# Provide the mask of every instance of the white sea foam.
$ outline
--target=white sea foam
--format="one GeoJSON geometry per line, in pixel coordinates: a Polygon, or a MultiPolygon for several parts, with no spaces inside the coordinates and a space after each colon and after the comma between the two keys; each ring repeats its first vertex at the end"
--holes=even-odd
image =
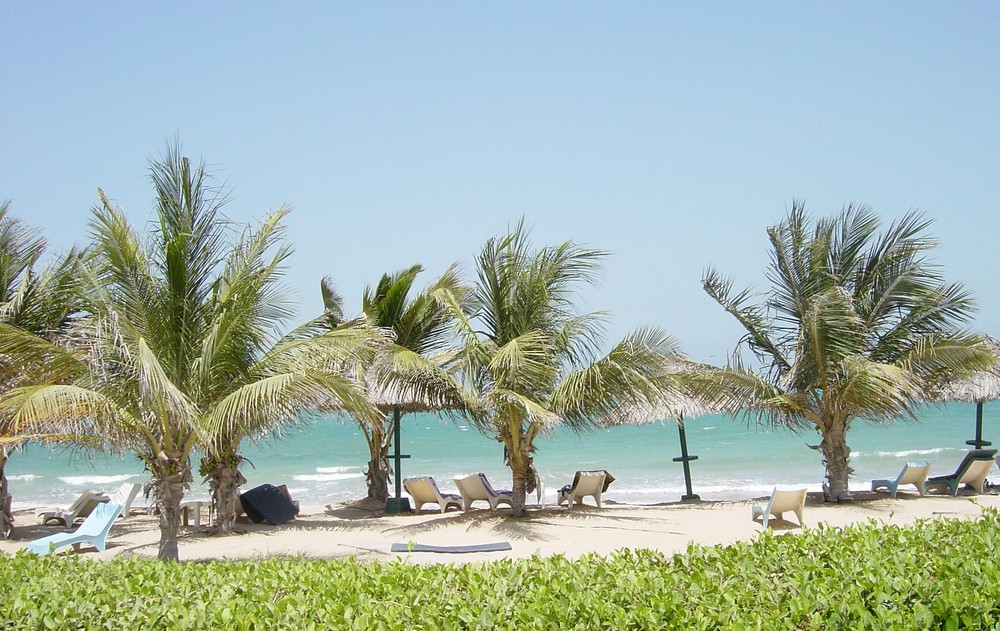
{"type": "Polygon", "coordinates": [[[9,481],[30,481],[35,480],[40,478],[41,476],[33,474],[24,474],[20,475],[16,475],[10,476],[8,478],[9,481]]]}
{"type": "Polygon", "coordinates": [[[363,477],[364,474],[360,473],[335,473],[331,474],[309,474],[292,476],[295,481],[321,482],[330,482],[363,477]]]}
{"type": "Polygon", "coordinates": [[[894,451],[876,451],[872,452],[856,451],[851,451],[850,458],[869,457],[881,457],[900,458],[914,456],[921,456],[930,455],[953,451],[964,451],[962,450],[945,447],[922,449],[914,449],[894,451]]]}
{"type": "Polygon", "coordinates": [[[90,475],[88,476],[60,476],[58,479],[62,482],[69,485],[106,485],[119,483],[132,479],[133,475],[90,475]]]}
{"type": "Polygon", "coordinates": [[[916,449],[897,451],[881,451],[877,452],[879,456],[900,457],[906,457],[914,455],[927,455],[941,453],[948,451],[952,451],[951,449],[942,447],[943,448],[921,449],[916,449]]]}
{"type": "Polygon", "coordinates": [[[316,467],[315,469],[316,473],[326,474],[341,473],[346,472],[353,471],[357,469],[357,467],[347,466],[336,466],[334,467],[316,467]]]}

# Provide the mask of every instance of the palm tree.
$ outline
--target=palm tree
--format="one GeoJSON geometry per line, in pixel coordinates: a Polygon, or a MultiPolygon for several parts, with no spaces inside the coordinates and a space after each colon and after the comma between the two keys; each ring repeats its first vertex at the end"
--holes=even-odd
{"type": "MultiPolygon", "coordinates": [[[[60,342],[80,304],[74,291],[81,254],[75,250],[39,269],[35,268],[45,248],[45,241],[38,232],[9,215],[10,200],[0,203],[0,337],[9,332],[27,338],[26,343],[44,347],[60,342]]],[[[30,440],[50,441],[66,439],[62,435],[45,432],[36,434],[31,428],[15,428],[10,415],[0,415],[0,537],[9,538],[13,530],[13,516],[10,508],[11,502],[5,470],[10,451],[30,440]]],[[[25,363],[13,354],[3,352],[0,356],[0,392],[6,392],[32,378],[65,379],[66,375],[60,372],[65,367],[58,362],[25,363]]]]}
{"type": "Polygon", "coordinates": [[[267,216],[256,231],[248,231],[230,248],[230,233],[220,211],[226,197],[210,185],[203,165],[194,168],[175,145],[150,167],[157,198],[157,222],[145,246],[122,213],[99,191],[101,203],[94,208],[90,228],[96,254],[87,289],[90,316],[81,322],[74,334],[87,353],[77,360],[81,370],[70,385],[41,383],[14,389],[2,399],[18,423],[72,424],[78,432],[100,436],[113,446],[134,451],[152,474],[154,495],[160,512],[159,558],[176,561],[181,499],[191,480],[191,451],[199,444],[218,454],[224,438],[233,438],[245,429],[283,421],[332,397],[362,414],[367,402],[360,391],[336,370],[341,364],[365,360],[372,353],[367,334],[334,332],[271,346],[272,330],[289,314],[274,276],[290,250],[279,243],[285,209],[267,216]],[[263,254],[274,246],[279,250],[270,260],[263,254]]]}
{"type": "Polygon", "coordinates": [[[481,430],[504,444],[504,455],[513,477],[513,516],[524,515],[526,493],[534,490],[538,478],[533,464],[534,442],[539,434],[563,423],[577,430],[628,422],[664,406],[663,398],[683,386],[683,379],[670,371],[679,357],[674,341],[656,329],[639,329],[621,340],[605,356],[598,356],[604,314],[578,314],[574,308],[575,287],[594,282],[606,253],[569,242],[533,250],[523,220],[509,234],[488,240],[477,260],[478,281],[470,294],[467,311],[460,319],[465,345],[462,357],[464,372],[483,409],[472,420],[481,430]]]}
{"type": "Polygon", "coordinates": [[[342,373],[341,364],[345,358],[371,358],[379,337],[361,324],[328,333],[319,338],[318,321],[310,322],[275,340],[276,332],[292,313],[283,286],[283,263],[292,250],[283,240],[281,221],[288,212],[283,210],[269,216],[255,233],[247,233],[227,257],[218,283],[211,297],[213,325],[221,332],[212,338],[213,353],[219,358],[212,379],[226,383],[221,399],[204,401],[207,442],[199,472],[209,481],[219,533],[229,533],[235,526],[240,485],[246,482],[239,470],[241,440],[247,436],[254,437],[298,422],[301,411],[332,408],[346,410],[365,420],[372,420],[377,413],[356,386],[342,373]],[[317,338],[326,346],[323,352],[314,356],[317,338]]]}
{"type": "Polygon", "coordinates": [[[757,371],[746,366],[737,352],[728,366],[703,382],[703,390],[734,414],[741,410],[760,421],[796,429],[813,428],[822,436],[819,446],[826,468],[825,494],[829,501],[849,500],[850,452],[845,438],[855,419],[882,422],[912,414],[918,397],[938,389],[942,381],[989,365],[992,360],[983,339],[960,328],[974,312],[971,297],[961,284],[946,284],[939,270],[925,258],[936,242],[925,233],[931,221],[911,212],[879,234],[880,220],[869,207],[850,205],[834,218],[813,220],[797,200],[785,221],[768,229],[772,252],[767,277],[772,285],[761,304],[753,304],[750,290],[733,293],[732,282],[710,268],[702,281],[706,291],[747,330],[740,344],[750,350],[761,366],[757,371]]]}
{"type": "MultiPolygon", "coordinates": [[[[368,498],[383,503],[387,500],[390,475],[388,452],[396,424],[404,414],[416,411],[459,411],[473,405],[466,400],[463,386],[450,372],[455,355],[448,350],[454,318],[453,305],[460,304],[466,291],[461,282],[457,267],[451,266],[432,284],[414,297],[409,298],[416,278],[423,269],[419,264],[392,274],[383,274],[375,288],[365,286],[362,302],[363,319],[370,325],[390,332],[394,342],[384,347],[372,363],[362,368],[367,393],[382,415],[378,422],[359,422],[369,450],[370,458],[366,472],[368,498]]],[[[329,280],[324,278],[322,286],[324,300],[330,323],[335,326],[343,325],[342,301],[329,280]]]]}

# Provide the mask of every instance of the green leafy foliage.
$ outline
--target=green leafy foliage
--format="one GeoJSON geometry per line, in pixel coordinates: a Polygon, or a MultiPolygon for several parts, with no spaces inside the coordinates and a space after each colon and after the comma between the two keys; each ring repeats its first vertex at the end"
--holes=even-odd
{"type": "Polygon", "coordinates": [[[105,628],[484,629],[568,629],[757,628],[782,629],[873,628],[997,628],[1000,622],[1000,559],[995,552],[1000,541],[1000,515],[987,508],[981,520],[939,519],[904,527],[869,523],[843,530],[821,527],[785,537],[766,531],[753,542],[711,547],[691,545],[685,553],[669,556],[649,550],[622,550],[608,557],[586,555],[576,561],[558,556],[462,565],[358,562],[296,559],[173,564],[132,558],[98,562],[76,557],[36,557],[26,553],[0,557],[0,619],[13,628],[105,628]]]}

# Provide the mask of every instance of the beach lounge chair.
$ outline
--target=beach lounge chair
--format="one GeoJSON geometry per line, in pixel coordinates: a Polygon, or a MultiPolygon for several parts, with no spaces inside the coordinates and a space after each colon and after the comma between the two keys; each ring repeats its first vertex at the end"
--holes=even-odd
{"type": "Polygon", "coordinates": [[[78,551],[80,543],[87,542],[101,552],[105,551],[107,535],[124,508],[119,504],[103,503],[98,505],[74,533],[59,533],[38,539],[28,544],[27,550],[39,555],[48,555],[56,549],[66,545],[72,545],[78,551]]]}
{"type": "Polygon", "coordinates": [[[916,488],[922,497],[925,493],[925,485],[931,463],[925,461],[918,462],[906,463],[895,480],[881,479],[872,481],[871,488],[873,492],[884,486],[889,491],[892,498],[896,498],[897,490],[900,485],[913,484],[916,488]]]}
{"type": "Polygon", "coordinates": [[[133,483],[123,483],[120,487],[110,494],[110,503],[121,505],[122,507],[121,517],[128,517],[133,503],[140,490],[140,485],[133,483]]]}
{"type": "Polygon", "coordinates": [[[956,496],[960,485],[964,483],[969,485],[978,493],[983,493],[986,477],[992,468],[997,449],[973,449],[966,454],[959,466],[953,474],[929,478],[926,482],[927,490],[937,487],[945,487],[951,495],[956,496]]]}
{"type": "Polygon", "coordinates": [[[605,470],[596,470],[594,471],[576,471],[572,484],[566,485],[559,490],[557,505],[567,501],[571,510],[574,504],[583,504],[583,497],[592,496],[598,508],[602,508],[602,495],[615,479],[605,470]]]}
{"type": "Polygon", "coordinates": [[[783,512],[794,512],[798,519],[800,528],[803,524],[803,510],[806,497],[806,488],[782,489],[775,487],[767,504],[763,506],[759,505],[752,507],[752,519],[756,520],[757,516],[761,516],[763,527],[767,528],[771,515],[781,520],[783,512]]]}
{"type": "Polygon", "coordinates": [[[89,516],[98,505],[109,501],[109,497],[100,491],[88,490],[83,492],[77,500],[68,509],[49,508],[36,510],[36,517],[40,525],[55,522],[67,527],[72,525],[77,519],[89,516]]]}
{"type": "Polygon", "coordinates": [[[446,512],[447,508],[451,506],[461,510],[463,506],[461,496],[454,494],[441,493],[432,477],[428,476],[403,479],[403,485],[406,491],[414,499],[414,510],[418,512],[423,504],[433,503],[438,505],[441,513],[446,512]]]}
{"type": "Polygon", "coordinates": [[[454,478],[462,499],[464,510],[468,511],[474,501],[481,500],[488,502],[490,509],[495,510],[499,504],[503,503],[512,507],[512,490],[494,490],[484,473],[478,473],[454,478]]]}

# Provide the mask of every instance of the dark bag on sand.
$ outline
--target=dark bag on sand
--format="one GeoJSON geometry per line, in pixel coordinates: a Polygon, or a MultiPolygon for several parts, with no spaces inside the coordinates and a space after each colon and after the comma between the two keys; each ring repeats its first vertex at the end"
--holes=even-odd
{"type": "Polygon", "coordinates": [[[255,523],[261,523],[265,521],[273,525],[280,525],[292,519],[298,512],[297,508],[286,494],[282,493],[278,488],[270,484],[263,484],[240,495],[241,504],[248,517],[255,523]]]}

